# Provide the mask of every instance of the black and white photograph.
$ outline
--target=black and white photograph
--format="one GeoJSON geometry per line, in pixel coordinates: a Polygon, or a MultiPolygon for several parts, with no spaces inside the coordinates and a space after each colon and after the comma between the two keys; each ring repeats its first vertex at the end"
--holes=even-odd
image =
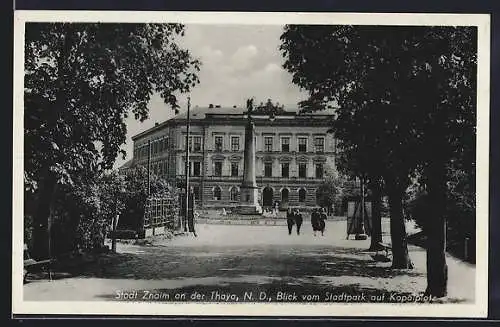
{"type": "Polygon", "coordinates": [[[14,111],[13,310],[18,313],[199,315],[388,316],[483,317],[487,314],[488,247],[489,15],[401,14],[200,13],[41,12],[19,11],[15,15],[14,111]]]}

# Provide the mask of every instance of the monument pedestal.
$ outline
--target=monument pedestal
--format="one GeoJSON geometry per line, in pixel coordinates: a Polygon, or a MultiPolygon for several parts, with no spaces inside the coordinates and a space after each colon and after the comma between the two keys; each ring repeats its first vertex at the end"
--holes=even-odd
{"type": "Polygon", "coordinates": [[[258,202],[259,196],[259,190],[257,186],[246,186],[242,185],[240,188],[240,202],[236,209],[237,214],[249,215],[262,214],[262,208],[258,202]]]}

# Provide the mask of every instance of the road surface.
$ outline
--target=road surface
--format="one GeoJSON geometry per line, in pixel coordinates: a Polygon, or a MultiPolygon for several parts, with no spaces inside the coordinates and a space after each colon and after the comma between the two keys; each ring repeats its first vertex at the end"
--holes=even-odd
{"type": "MultiPolygon", "coordinates": [[[[198,237],[182,236],[169,240],[160,238],[152,245],[117,244],[118,253],[103,256],[97,264],[90,264],[81,271],[71,271],[67,274],[55,274],[55,280],[37,280],[24,285],[24,299],[28,301],[102,300],[119,301],[138,300],[161,301],[206,301],[210,302],[243,301],[270,301],[345,302],[348,295],[350,300],[363,302],[382,298],[386,301],[392,296],[413,296],[425,290],[425,250],[410,245],[410,256],[415,265],[413,270],[389,270],[390,263],[376,263],[366,250],[369,246],[369,240],[359,241],[345,238],[346,221],[328,221],[325,236],[313,236],[309,222],[304,223],[301,235],[289,235],[285,226],[211,225],[197,225],[198,237]]],[[[474,267],[448,256],[449,272],[449,295],[446,301],[457,302],[474,301],[474,267]]]]}

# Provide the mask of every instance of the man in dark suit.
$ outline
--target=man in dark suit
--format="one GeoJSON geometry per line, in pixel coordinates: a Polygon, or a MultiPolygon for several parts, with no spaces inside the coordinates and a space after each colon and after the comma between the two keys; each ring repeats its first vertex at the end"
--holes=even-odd
{"type": "Polygon", "coordinates": [[[294,218],[297,228],[297,235],[300,235],[300,229],[303,222],[303,218],[301,213],[300,213],[298,209],[295,209],[294,214],[294,218]]]}
{"type": "Polygon", "coordinates": [[[313,235],[316,236],[316,233],[319,229],[320,231],[319,222],[319,213],[317,209],[318,208],[314,208],[311,213],[311,224],[313,231],[313,235]]]}
{"type": "Polygon", "coordinates": [[[318,215],[319,220],[318,221],[318,229],[321,233],[322,237],[324,234],[325,227],[326,225],[325,221],[327,218],[327,216],[325,208],[322,208],[318,215]]]}
{"type": "Polygon", "coordinates": [[[291,208],[289,208],[286,215],[287,219],[288,234],[291,235],[293,227],[294,223],[295,225],[294,213],[291,208]]]}

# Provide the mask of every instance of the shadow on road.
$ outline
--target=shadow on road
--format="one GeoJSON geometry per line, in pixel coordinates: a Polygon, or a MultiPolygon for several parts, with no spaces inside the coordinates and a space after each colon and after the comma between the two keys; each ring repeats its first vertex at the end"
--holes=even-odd
{"type": "Polygon", "coordinates": [[[277,246],[272,248],[264,247],[257,247],[250,250],[246,247],[221,248],[219,253],[213,248],[208,251],[204,248],[181,248],[170,249],[163,247],[142,247],[138,253],[127,253],[103,255],[98,261],[85,266],[65,270],[62,276],[107,278],[108,279],[165,279],[219,277],[237,277],[243,275],[250,275],[274,277],[289,277],[298,278],[312,276],[322,276],[335,277],[342,276],[380,278],[391,278],[402,275],[411,276],[423,276],[423,272],[414,270],[396,270],[390,269],[390,263],[375,263],[368,253],[357,249],[322,247],[295,248],[286,246],[277,246]]]}

